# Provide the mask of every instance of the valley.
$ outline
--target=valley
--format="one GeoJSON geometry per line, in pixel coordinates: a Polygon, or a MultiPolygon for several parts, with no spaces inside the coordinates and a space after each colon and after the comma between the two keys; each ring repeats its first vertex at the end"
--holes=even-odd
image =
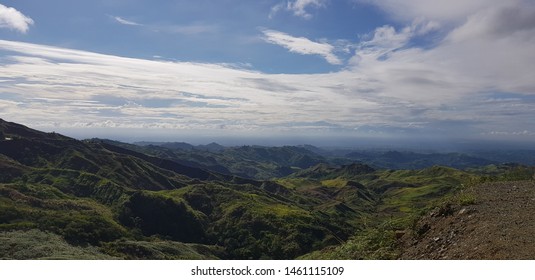
{"type": "Polygon", "coordinates": [[[0,258],[7,259],[395,259],[406,256],[403,240],[418,230],[418,222],[434,209],[448,203],[467,205],[477,203],[478,199],[470,190],[483,183],[531,180],[534,172],[531,151],[513,152],[503,157],[487,153],[424,153],[408,151],[346,150],[325,149],[306,145],[273,147],[257,146],[224,147],[215,143],[197,146],[184,143],[125,143],[103,139],[78,140],[55,133],[42,132],[0,119],[0,258]]]}

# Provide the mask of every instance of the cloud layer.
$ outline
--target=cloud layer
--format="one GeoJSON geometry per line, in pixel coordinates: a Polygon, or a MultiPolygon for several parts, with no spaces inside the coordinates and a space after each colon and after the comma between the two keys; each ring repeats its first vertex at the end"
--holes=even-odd
{"type": "Polygon", "coordinates": [[[434,20],[446,22],[462,22],[468,17],[483,9],[490,7],[499,7],[513,3],[518,2],[517,0],[504,1],[500,0],[436,0],[432,1],[422,0],[352,0],[359,3],[365,3],[375,5],[389,14],[395,19],[403,21],[411,21],[417,18],[424,18],[430,20],[434,20]]]}
{"type": "Polygon", "coordinates": [[[18,32],[25,33],[28,31],[30,26],[34,24],[34,22],[31,18],[26,16],[17,10],[11,7],[7,7],[1,4],[0,5],[0,28],[6,28],[18,31],[18,32]]]}
{"type": "Polygon", "coordinates": [[[150,128],[171,131],[211,131],[231,133],[247,133],[340,134],[383,137],[489,138],[533,139],[535,135],[535,51],[535,6],[531,2],[514,0],[492,6],[480,1],[469,2],[453,1],[449,11],[438,1],[434,7],[416,0],[372,2],[400,22],[397,26],[380,26],[368,34],[363,34],[353,42],[343,42],[352,55],[347,62],[335,55],[336,43],[319,42],[269,29],[261,30],[263,41],[283,47],[294,53],[320,56],[330,63],[344,67],[337,72],[318,74],[270,74],[219,64],[156,61],[121,57],[20,42],[0,41],[0,50],[7,54],[0,59],[0,112],[4,118],[45,127],[76,128],[150,128]],[[407,16],[389,7],[400,4],[400,10],[414,8],[407,16]],[[462,16],[457,14],[456,9],[465,11],[462,16]]]}

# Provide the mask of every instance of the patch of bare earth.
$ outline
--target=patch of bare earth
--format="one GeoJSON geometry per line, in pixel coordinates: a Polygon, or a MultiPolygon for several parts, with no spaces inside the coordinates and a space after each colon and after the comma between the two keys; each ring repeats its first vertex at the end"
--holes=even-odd
{"type": "Polygon", "coordinates": [[[405,249],[400,259],[535,259],[535,181],[518,181],[516,182],[504,182],[486,183],[475,187],[472,191],[475,198],[474,204],[465,206],[457,205],[447,205],[437,208],[418,222],[413,233],[406,234],[400,239],[405,249]]]}

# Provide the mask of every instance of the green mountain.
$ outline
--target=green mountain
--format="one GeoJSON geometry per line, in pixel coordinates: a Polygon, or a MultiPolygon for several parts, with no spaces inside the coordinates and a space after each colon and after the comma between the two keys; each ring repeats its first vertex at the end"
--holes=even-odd
{"type": "Polygon", "coordinates": [[[1,121],[0,160],[1,181],[0,186],[0,230],[6,232],[33,230],[25,234],[35,235],[54,234],[49,237],[56,240],[58,236],[72,246],[91,246],[97,248],[99,253],[114,258],[151,258],[159,255],[168,258],[182,258],[192,255],[168,254],[160,251],[178,242],[197,245],[187,247],[194,252],[206,251],[210,257],[237,258],[294,258],[311,250],[321,248],[348,237],[355,227],[348,223],[337,223],[330,215],[315,209],[317,199],[307,198],[274,182],[257,181],[216,173],[130,150],[101,141],[80,141],[57,134],[39,132],[17,124],[1,121]]]}
{"type": "Polygon", "coordinates": [[[463,169],[476,168],[494,164],[503,164],[513,162],[529,165],[535,164],[533,157],[535,151],[525,150],[489,151],[485,150],[449,153],[403,151],[389,150],[374,150],[336,149],[320,148],[310,145],[275,147],[252,146],[224,147],[215,143],[196,146],[181,142],[168,142],[164,143],[152,142],[139,142],[134,145],[116,142],[112,144],[122,146],[127,144],[126,148],[168,159],[189,166],[202,168],[224,174],[238,175],[242,177],[260,180],[267,180],[287,176],[319,164],[325,164],[329,166],[342,166],[357,162],[371,166],[377,169],[423,169],[437,165],[463,169]]]}
{"type": "Polygon", "coordinates": [[[356,161],[362,162],[379,168],[392,169],[418,169],[427,168],[436,165],[446,166],[461,169],[483,166],[497,163],[499,163],[493,160],[481,157],[477,155],[472,155],[461,153],[421,153],[409,151],[379,151],[370,150],[366,151],[354,151],[346,153],[343,157],[356,161]]]}
{"type": "Polygon", "coordinates": [[[336,166],[328,159],[302,147],[269,147],[251,146],[227,148],[211,145],[204,149],[192,148],[187,150],[150,144],[145,146],[95,139],[80,141],[54,133],[44,133],[21,125],[0,120],[0,243],[0,258],[14,259],[261,259],[326,258],[394,258],[399,254],[396,244],[396,231],[409,229],[419,215],[473,182],[483,180],[524,179],[533,176],[533,170],[519,165],[493,165],[468,171],[438,166],[417,170],[384,170],[357,163],[336,166]],[[211,167],[217,166],[225,172],[217,172],[211,167]],[[288,172],[280,171],[281,167],[288,167],[288,172]],[[266,181],[258,178],[274,178],[266,181]]]}
{"type": "Polygon", "coordinates": [[[305,148],[292,146],[274,147],[254,146],[224,147],[215,143],[205,145],[195,146],[180,142],[163,143],[147,142],[139,142],[135,145],[122,143],[108,140],[101,140],[101,141],[143,153],[170,160],[188,166],[205,169],[224,174],[259,180],[266,180],[286,176],[302,169],[310,167],[320,163],[331,163],[331,160],[317,154],[305,148]]]}

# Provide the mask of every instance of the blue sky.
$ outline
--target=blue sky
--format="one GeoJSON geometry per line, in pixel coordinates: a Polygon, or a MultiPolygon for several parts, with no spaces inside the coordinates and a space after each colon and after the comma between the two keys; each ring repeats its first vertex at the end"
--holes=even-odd
{"type": "Polygon", "coordinates": [[[135,133],[138,137],[175,139],[197,137],[215,139],[227,137],[258,138],[273,137],[298,139],[308,143],[312,139],[413,139],[435,141],[488,139],[527,142],[535,140],[535,4],[528,0],[499,1],[495,0],[284,0],[240,1],[236,0],[162,1],[127,0],[75,1],[60,0],[44,1],[0,1],[0,114],[2,118],[49,131],[53,130],[82,137],[93,135],[123,139],[135,133]]]}
{"type": "MultiPolygon", "coordinates": [[[[339,70],[341,65],[327,64],[321,56],[305,57],[293,55],[283,48],[272,44],[267,44],[261,37],[263,30],[275,30],[290,34],[295,37],[304,37],[319,41],[334,43],[338,40],[355,41],[358,35],[371,32],[379,24],[384,24],[380,11],[369,5],[359,5],[349,1],[312,1],[304,7],[304,14],[295,15],[299,8],[288,9],[288,2],[268,1],[241,1],[231,0],[207,1],[66,1],[47,2],[23,1],[3,1],[5,6],[14,5],[36,22],[25,35],[2,31],[3,38],[124,56],[151,59],[155,56],[170,60],[189,61],[213,63],[234,63],[251,64],[255,69],[268,73],[313,73],[339,70]],[[282,4],[284,8],[276,8],[282,4]],[[275,57],[278,63],[273,63],[275,57]]],[[[351,55],[338,49],[337,55],[347,59],[351,55]]]]}

